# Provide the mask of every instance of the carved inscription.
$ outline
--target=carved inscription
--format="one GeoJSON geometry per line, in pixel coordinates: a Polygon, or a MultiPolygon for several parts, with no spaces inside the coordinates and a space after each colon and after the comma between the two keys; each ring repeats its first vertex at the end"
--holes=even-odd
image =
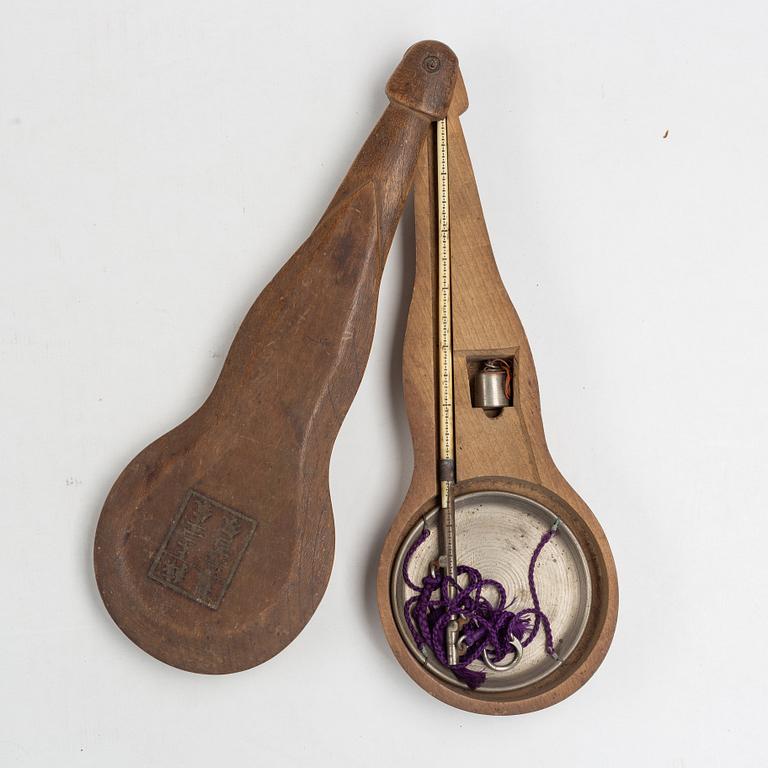
{"type": "Polygon", "coordinates": [[[150,566],[149,576],[172,590],[214,610],[218,609],[243,555],[253,537],[256,527],[254,520],[209,498],[194,490],[189,490],[161,547],[150,566]]]}

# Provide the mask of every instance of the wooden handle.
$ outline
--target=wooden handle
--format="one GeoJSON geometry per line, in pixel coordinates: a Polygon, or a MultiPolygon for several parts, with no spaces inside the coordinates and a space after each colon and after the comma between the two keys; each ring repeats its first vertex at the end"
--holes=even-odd
{"type": "Polygon", "coordinates": [[[333,522],[328,485],[328,466],[333,442],[362,377],[372,340],[381,270],[411,185],[419,152],[433,118],[445,115],[457,77],[456,57],[444,44],[425,41],[410,48],[387,86],[391,102],[365,143],[315,230],[263,291],[240,326],[212,394],[194,415],[142,451],[123,471],[108,496],[97,527],[94,556],[97,581],[106,606],[120,628],[146,651],[170,664],[193,671],[216,673],[236,671],[257,665],[285,647],[307,623],[324,592],[333,563],[333,522]]]}
{"type": "Polygon", "coordinates": [[[446,116],[459,73],[456,57],[446,45],[433,41],[423,41],[410,47],[387,83],[387,94],[391,102],[358,154],[354,162],[333,198],[321,222],[341,203],[367,184],[371,183],[379,229],[378,260],[381,271],[405,203],[411,189],[418,155],[431,122],[446,116]]]}

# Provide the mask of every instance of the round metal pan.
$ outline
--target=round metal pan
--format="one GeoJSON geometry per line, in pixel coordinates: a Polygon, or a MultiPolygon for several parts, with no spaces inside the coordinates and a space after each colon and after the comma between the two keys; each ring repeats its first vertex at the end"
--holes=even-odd
{"type": "MultiPolygon", "coordinates": [[[[499,581],[507,591],[508,599],[516,598],[511,610],[520,610],[533,606],[527,576],[531,555],[542,536],[558,519],[554,513],[540,504],[517,494],[500,491],[480,491],[458,496],[455,501],[456,529],[458,562],[478,569],[484,577],[499,581]]],[[[524,649],[522,660],[508,671],[498,672],[486,668],[479,660],[470,668],[486,671],[487,679],[477,690],[494,693],[519,689],[544,678],[558,667],[575,648],[585,628],[591,605],[591,586],[588,565],[583,551],[572,532],[560,520],[557,534],[547,543],[538,560],[535,573],[535,584],[542,609],[550,619],[558,661],[546,653],[543,631],[524,649]]],[[[409,548],[426,526],[431,534],[411,559],[408,577],[418,584],[438,555],[438,509],[434,508],[413,527],[402,543],[394,563],[391,578],[391,597],[396,624],[404,641],[413,655],[432,673],[444,681],[461,688],[467,688],[427,650],[426,656],[417,646],[405,622],[404,603],[416,593],[405,584],[402,575],[403,562],[409,548]]]]}

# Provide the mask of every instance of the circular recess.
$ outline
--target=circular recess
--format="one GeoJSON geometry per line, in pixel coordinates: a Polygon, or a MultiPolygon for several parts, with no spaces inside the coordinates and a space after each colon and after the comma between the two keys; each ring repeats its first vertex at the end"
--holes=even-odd
{"type": "MultiPolygon", "coordinates": [[[[514,597],[517,610],[532,606],[532,600],[528,584],[528,569],[532,553],[542,536],[559,519],[554,513],[539,503],[514,493],[503,491],[481,491],[458,496],[455,502],[457,551],[459,563],[478,569],[483,576],[499,581],[507,591],[508,599],[514,597]]],[[[486,671],[487,679],[477,690],[481,692],[498,693],[519,689],[541,680],[560,666],[577,645],[584,631],[591,607],[592,591],[588,565],[582,548],[569,528],[560,520],[557,534],[547,543],[538,560],[535,573],[535,583],[542,609],[550,619],[558,661],[546,653],[543,631],[525,648],[521,662],[503,673],[488,669],[479,660],[470,668],[486,671]]],[[[403,581],[402,568],[407,551],[426,526],[431,534],[413,556],[409,565],[409,578],[418,584],[438,555],[438,524],[439,508],[435,508],[418,521],[402,542],[393,566],[390,592],[395,620],[401,636],[414,657],[438,678],[460,688],[467,688],[427,650],[425,655],[417,646],[405,622],[404,603],[415,594],[403,581]]]]}

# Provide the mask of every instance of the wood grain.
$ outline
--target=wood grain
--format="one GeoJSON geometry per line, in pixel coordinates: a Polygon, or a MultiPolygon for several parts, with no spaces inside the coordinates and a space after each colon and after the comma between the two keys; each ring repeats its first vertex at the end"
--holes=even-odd
{"type": "Polygon", "coordinates": [[[426,40],[409,49],[386,87],[390,103],[361,150],[316,229],[260,295],[242,323],[211,395],[190,418],[143,450],[122,472],[106,500],[97,528],[94,552],[95,575],[106,607],[120,628],[149,654],[182,669],[208,673],[227,673],[255,666],[282,650],[307,623],[325,591],[333,560],[334,526],[328,487],[328,461],[337,432],[361,380],[371,344],[381,272],[412,181],[417,158],[431,121],[446,114],[458,73],[455,55],[441,43],[426,40]]]}
{"type": "Polygon", "coordinates": [[[594,599],[582,640],[561,667],[534,685],[510,692],[490,694],[458,688],[441,681],[426,670],[407,649],[395,623],[390,594],[392,565],[402,540],[424,514],[438,505],[437,365],[435,343],[437,323],[436,195],[433,134],[420,155],[415,181],[416,271],[403,352],[404,393],[414,448],[414,472],[408,493],[383,544],[377,579],[378,604],[385,634],[400,664],[420,686],[442,701],[469,711],[492,714],[512,714],[532,711],[556,703],[580,687],[601,663],[611,641],[617,617],[618,595],[616,572],[609,545],[595,516],[559,472],[547,448],[541,415],[536,371],[524,330],[500,278],[493,255],[458,114],[468,106],[461,80],[448,120],[450,225],[452,274],[457,495],[480,490],[502,490],[525,496],[556,512],[576,536],[587,557],[594,599]],[[471,374],[477,367],[477,361],[494,357],[514,358],[513,407],[507,408],[495,419],[471,404],[471,374]]]}

